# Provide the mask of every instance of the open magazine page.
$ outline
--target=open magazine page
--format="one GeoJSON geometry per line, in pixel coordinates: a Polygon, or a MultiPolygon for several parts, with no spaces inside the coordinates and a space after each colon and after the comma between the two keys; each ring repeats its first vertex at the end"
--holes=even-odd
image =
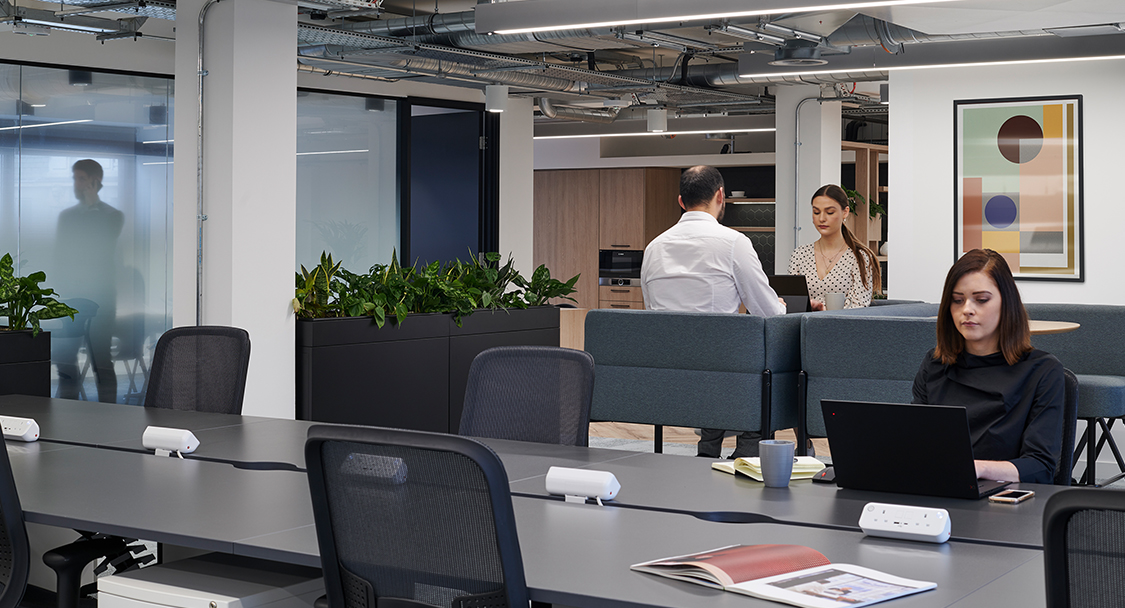
{"type": "Polygon", "coordinates": [[[705,552],[657,560],[634,565],[632,569],[686,581],[726,588],[737,583],[768,577],[787,572],[793,572],[831,563],[828,559],[813,549],[804,546],[772,544],[768,545],[733,545],[705,552]]]}
{"type": "Polygon", "coordinates": [[[848,564],[832,564],[728,586],[727,590],[762,598],[808,608],[825,608],[860,607],[935,588],[935,583],[902,578],[866,568],[848,564]]]}

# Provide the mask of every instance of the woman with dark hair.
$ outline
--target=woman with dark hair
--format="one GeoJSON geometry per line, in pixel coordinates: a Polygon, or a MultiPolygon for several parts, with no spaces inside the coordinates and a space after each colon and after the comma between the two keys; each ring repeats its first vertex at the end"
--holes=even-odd
{"type": "Polygon", "coordinates": [[[978,478],[1052,484],[1060,451],[1064,388],[1063,366],[1054,356],[1031,347],[1028,317],[1010,269],[1003,257],[994,251],[977,249],[963,255],[947,273],[937,320],[937,346],[924,357],[913,384],[913,403],[966,406],[978,478]]]}
{"type": "Polygon", "coordinates": [[[814,310],[824,310],[825,293],[846,293],[844,308],[856,308],[869,306],[873,291],[881,292],[881,274],[880,267],[873,251],[857,240],[844,223],[850,214],[848,197],[842,188],[836,185],[826,185],[817,190],[812,199],[813,220],[820,237],[813,243],[796,248],[791,256],[788,268],[789,275],[805,275],[814,310]]]}

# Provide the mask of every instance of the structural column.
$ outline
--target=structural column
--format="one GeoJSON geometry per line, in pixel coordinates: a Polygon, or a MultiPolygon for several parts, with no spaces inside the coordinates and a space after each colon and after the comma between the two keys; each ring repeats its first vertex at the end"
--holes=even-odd
{"type": "MultiPolygon", "coordinates": [[[[209,8],[205,22],[204,77],[204,193],[202,321],[204,325],[234,325],[250,332],[252,350],[243,414],[292,418],[294,414],[294,320],[290,306],[295,259],[296,83],[296,6],[267,0],[221,0],[209,8]]],[[[173,265],[173,319],[176,326],[196,324],[196,273],[197,159],[196,152],[198,19],[205,0],[180,0],[177,12],[173,265]]]]}
{"type": "Polygon", "coordinates": [[[821,95],[821,87],[817,85],[786,85],[776,87],[775,151],[776,239],[775,272],[786,274],[790,254],[798,246],[815,241],[819,236],[812,221],[810,203],[812,194],[821,186],[827,184],[839,184],[841,175],[841,103],[837,101],[816,101],[821,95]],[[798,142],[798,106],[799,110],[799,147],[798,142]]]}

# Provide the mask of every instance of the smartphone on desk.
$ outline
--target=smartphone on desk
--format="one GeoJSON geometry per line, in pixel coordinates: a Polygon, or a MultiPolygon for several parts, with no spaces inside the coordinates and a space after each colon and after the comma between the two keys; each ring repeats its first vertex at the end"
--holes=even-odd
{"type": "Polygon", "coordinates": [[[1005,490],[989,497],[990,502],[1013,504],[1019,503],[1029,499],[1034,496],[1034,492],[1029,490],[1005,490]]]}

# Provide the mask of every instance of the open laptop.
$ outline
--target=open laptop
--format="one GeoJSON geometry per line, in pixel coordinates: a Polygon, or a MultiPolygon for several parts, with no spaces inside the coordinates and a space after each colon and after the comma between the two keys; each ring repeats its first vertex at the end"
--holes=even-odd
{"type": "Polygon", "coordinates": [[[1010,483],[977,479],[966,412],[961,406],[920,405],[822,400],[821,405],[831,450],[836,484],[841,488],[973,499],[983,498],[999,491],[1010,483]]]}
{"type": "Polygon", "coordinates": [[[772,275],[768,277],[770,287],[786,302],[787,313],[797,313],[808,312],[812,310],[806,279],[804,275],[772,275]]]}

